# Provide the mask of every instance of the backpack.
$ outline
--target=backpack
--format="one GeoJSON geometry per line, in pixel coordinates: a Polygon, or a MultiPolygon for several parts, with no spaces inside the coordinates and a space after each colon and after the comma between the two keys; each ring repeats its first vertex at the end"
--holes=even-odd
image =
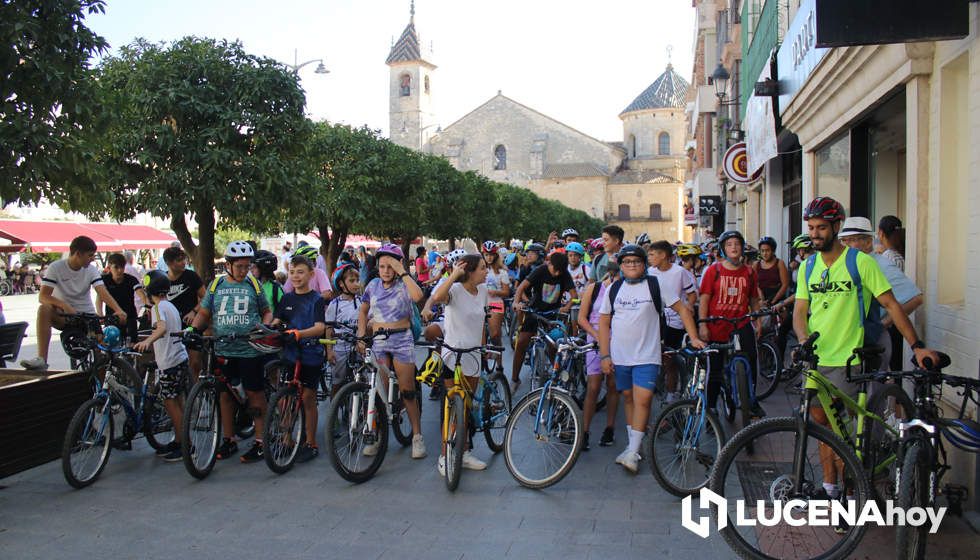
{"type": "MultiPolygon", "coordinates": [[[[858,301],[858,319],[864,329],[864,337],[863,346],[876,345],[884,329],[881,322],[880,305],[877,299],[873,299],[867,314],[865,312],[863,286],[857,265],[858,251],[847,247],[845,254],[845,264],[854,286],[857,291],[858,301]]],[[[809,291],[811,275],[816,261],[817,253],[807,258],[804,280],[809,291]]]]}
{"type": "MultiPolygon", "coordinates": [[[[262,291],[261,285],[259,283],[251,274],[247,274],[246,278],[254,289],[257,296],[263,298],[265,297],[262,291]]],[[[209,293],[213,295],[218,288],[228,275],[220,275],[212,280],[208,288],[209,293]]]]}
{"type": "MultiPolygon", "coordinates": [[[[662,316],[663,312],[663,304],[660,291],[659,282],[656,277],[648,275],[645,278],[652,298],[658,315],[662,316]]],[[[610,318],[614,315],[615,311],[614,306],[615,300],[625,280],[621,278],[612,284],[609,288],[608,292],[610,304],[610,318]]]]}

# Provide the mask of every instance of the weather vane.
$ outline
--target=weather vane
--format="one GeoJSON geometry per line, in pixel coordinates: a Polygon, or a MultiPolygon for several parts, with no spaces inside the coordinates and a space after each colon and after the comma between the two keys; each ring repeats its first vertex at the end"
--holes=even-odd
{"type": "Polygon", "coordinates": [[[667,45],[666,50],[668,58],[668,64],[671,64],[672,53],[673,47],[672,45],[667,45]]]}

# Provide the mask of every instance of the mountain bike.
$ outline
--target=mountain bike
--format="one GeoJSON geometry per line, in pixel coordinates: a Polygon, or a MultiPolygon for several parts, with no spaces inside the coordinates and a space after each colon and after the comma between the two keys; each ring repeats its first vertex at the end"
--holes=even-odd
{"type": "MultiPolygon", "coordinates": [[[[566,363],[557,360],[550,369],[550,375],[540,388],[531,391],[514,406],[506,424],[504,442],[505,461],[510,474],[523,486],[535,489],[541,489],[557,483],[571,471],[580,453],[585,431],[581,410],[566,388],[571,375],[565,368],[566,363]]],[[[557,354],[568,356],[583,355],[595,348],[594,343],[587,343],[579,339],[565,338],[557,343],[557,354]]]]}
{"type": "MultiPolygon", "coordinates": [[[[230,394],[235,410],[235,430],[238,437],[244,439],[255,434],[252,419],[248,412],[247,397],[241,386],[234,386],[224,373],[226,359],[216,354],[216,346],[267,335],[261,331],[248,333],[217,336],[207,336],[188,331],[173,333],[171,337],[180,337],[188,349],[202,352],[202,371],[197,383],[191,388],[186,399],[182,421],[182,452],[185,469],[195,478],[204,479],[211,473],[217,458],[217,452],[223,434],[220,407],[220,397],[223,392],[230,394]]],[[[267,399],[275,389],[270,379],[265,378],[265,390],[267,399]]]]}
{"type": "Polygon", "coordinates": [[[525,320],[532,319],[536,320],[537,332],[531,339],[531,343],[525,355],[525,362],[531,369],[530,387],[529,391],[533,391],[542,387],[551,374],[553,362],[551,356],[555,355],[559,342],[567,336],[568,331],[565,323],[554,319],[557,315],[557,311],[545,312],[539,312],[529,309],[524,309],[525,320]]]}
{"type": "MultiPolygon", "coordinates": [[[[441,356],[441,349],[455,353],[454,386],[448,389],[443,400],[442,429],[442,442],[445,447],[445,479],[447,488],[454,492],[458,486],[461,474],[463,454],[466,450],[469,437],[476,432],[483,432],[489,449],[498,454],[504,447],[504,432],[511,409],[511,397],[509,383],[501,371],[490,370],[486,366],[488,353],[500,355],[503,351],[503,347],[489,345],[462,349],[449,346],[440,338],[434,343],[426,343],[417,345],[433,350],[433,356],[441,356]],[[464,354],[480,353],[481,366],[476,387],[470,387],[461,365],[464,354]]],[[[441,383],[442,362],[440,357],[436,363],[427,364],[418,380],[427,384],[441,383]]]]}
{"type": "MultiPolygon", "coordinates": [[[[116,378],[117,371],[110,369],[106,373],[104,382],[94,396],[79,407],[69,423],[62,447],[62,469],[67,482],[75,488],[84,488],[96,480],[106,465],[113,447],[125,450],[131,449],[131,441],[141,432],[154,450],[164,449],[170,442],[173,436],[167,437],[167,430],[161,429],[160,424],[171,424],[163,408],[161,399],[156,398],[157,382],[155,375],[147,372],[137,393],[116,378]]],[[[102,348],[117,357],[121,354],[139,354],[123,349],[102,348]]]]}
{"type": "MultiPolygon", "coordinates": [[[[877,372],[869,374],[878,380],[910,380],[913,385],[915,412],[910,419],[899,423],[898,455],[896,473],[896,501],[906,512],[911,508],[934,507],[941,490],[946,497],[952,513],[962,515],[962,501],[966,494],[965,487],[949,484],[941,486],[943,477],[952,468],[948,465],[944,439],[960,450],[975,454],[980,453],[980,424],[966,417],[966,409],[969,404],[980,405],[980,380],[942,374],[941,370],[950,365],[949,356],[939,353],[940,363],[906,372],[877,372]],[[943,418],[937,403],[941,400],[943,385],[960,390],[957,395],[962,397],[957,418],[943,418]]],[[[925,558],[929,526],[925,524],[915,527],[900,523],[896,528],[896,558],[919,560],[925,558]]]]}
{"type": "MultiPolygon", "coordinates": [[[[326,449],[334,469],[344,479],[357,484],[371,479],[383,463],[388,447],[388,426],[390,422],[396,438],[404,446],[411,445],[412,433],[406,410],[401,400],[396,373],[378,360],[371,347],[375,339],[384,339],[409,329],[379,329],[370,335],[358,337],[350,332],[348,325],[327,322],[327,326],[337,329],[335,338],[355,344],[362,341],[366,347],[363,366],[355,372],[354,380],[343,387],[332,400],[327,414],[326,427],[337,426],[338,430],[325,429],[326,449]]],[[[328,339],[323,339],[323,343],[330,343],[328,339]]]]}
{"type": "MultiPolygon", "coordinates": [[[[794,366],[802,371],[806,381],[798,412],[792,416],[767,418],[752,424],[735,434],[716,459],[708,487],[727,500],[727,513],[733,520],[738,512],[738,502],[744,501],[744,517],[759,518],[759,503],[771,505],[774,500],[786,505],[789,500],[800,500],[792,516],[805,518],[811,501],[827,506],[831,498],[821,483],[835,484],[852,510],[860,512],[875,495],[871,483],[873,478],[888,480],[888,472],[894,472],[895,454],[880,451],[890,449],[898,431],[883,417],[870,411],[867,405],[869,377],[851,378],[848,367],[848,380],[859,383],[857,400],[853,399],[816,370],[815,343],[820,333],[814,333],[797,349],[794,366]],[[826,414],[829,427],[811,421],[810,409],[815,397],[826,414]]],[[[783,518],[781,522],[768,526],[737,526],[730,524],[719,531],[729,546],[743,558],[845,558],[858,545],[866,529],[864,525],[821,526],[796,523],[783,518]]],[[[894,409],[912,410],[907,397],[896,385],[886,386],[881,393],[895,399],[894,409]]],[[[882,348],[856,348],[852,359],[861,358],[863,362],[882,348]]],[[[876,399],[887,403],[886,397],[876,399]]]]}
{"type": "Polygon", "coordinates": [[[114,372],[116,380],[135,392],[139,391],[141,378],[130,360],[125,353],[127,349],[122,347],[110,348],[102,344],[104,330],[103,326],[118,326],[118,319],[113,315],[103,317],[92,313],[75,313],[71,314],[59,313],[66,323],[60,333],[60,340],[63,348],[69,358],[71,369],[87,374],[93,395],[97,394],[102,388],[102,381],[108,372],[114,372]]]}
{"type": "Polygon", "coordinates": [[[683,497],[693,494],[707,484],[711,469],[726,439],[725,433],[716,415],[707,406],[708,361],[711,355],[734,349],[732,344],[711,344],[701,350],[686,348],[676,351],[664,351],[665,357],[672,353],[683,355],[691,366],[689,381],[683,389],[683,398],[665,406],[647,428],[648,436],[643,443],[649,447],[644,454],[650,458],[651,472],[662,488],[676,496],[683,497]]]}

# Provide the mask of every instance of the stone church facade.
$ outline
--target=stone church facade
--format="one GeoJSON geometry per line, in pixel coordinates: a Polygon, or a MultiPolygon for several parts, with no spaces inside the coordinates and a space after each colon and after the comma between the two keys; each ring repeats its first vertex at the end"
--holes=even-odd
{"type": "Polygon", "coordinates": [[[386,62],[390,69],[390,139],[399,145],[445,157],[460,171],[473,170],[495,181],[511,183],[624,228],[628,241],[645,232],[653,238],[674,241],[684,238],[682,196],[686,158],[684,154],[685,120],[684,108],[688,84],[670,66],[619,115],[623,123],[623,141],[601,141],[500,93],[449,125],[441,128],[436,117],[434,95],[437,85],[434,65],[423,53],[414,22],[414,7],[410,22],[392,48],[386,62]]]}

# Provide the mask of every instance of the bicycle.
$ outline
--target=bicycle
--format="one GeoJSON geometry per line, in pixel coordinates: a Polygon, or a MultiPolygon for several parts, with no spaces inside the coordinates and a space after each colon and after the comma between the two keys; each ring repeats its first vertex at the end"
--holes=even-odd
{"type": "MultiPolygon", "coordinates": [[[[939,353],[940,363],[906,372],[878,372],[870,374],[877,380],[911,380],[913,384],[915,418],[901,422],[898,427],[899,432],[895,489],[898,505],[906,511],[910,508],[924,508],[934,506],[941,489],[946,496],[952,513],[962,515],[962,501],[966,494],[965,487],[949,484],[941,487],[942,478],[951,468],[947,461],[944,439],[958,449],[976,454],[980,451],[980,423],[965,417],[967,404],[980,405],[980,380],[942,374],[941,370],[950,365],[949,356],[939,353]],[[960,389],[961,403],[958,416],[954,419],[943,418],[936,403],[942,398],[942,385],[960,389]]],[[[921,559],[925,557],[929,525],[915,527],[900,523],[896,528],[896,547],[897,559],[921,559]]]]}
{"type": "Polygon", "coordinates": [[[58,312],[65,322],[60,334],[60,340],[63,348],[70,360],[70,368],[85,373],[88,377],[93,396],[102,389],[102,380],[107,372],[116,372],[116,379],[134,391],[138,391],[141,379],[132,363],[120,355],[126,348],[109,348],[101,343],[104,335],[103,326],[117,326],[115,316],[102,317],[93,313],[76,313],[68,314],[58,312]]]}
{"type": "MultiPolygon", "coordinates": [[[[152,448],[156,450],[164,449],[173,439],[161,437],[167,430],[161,428],[160,423],[172,426],[160,400],[156,398],[158,380],[148,372],[141,383],[139,391],[135,392],[128,386],[116,379],[116,372],[111,370],[106,373],[104,382],[94,396],[79,407],[69,422],[62,448],[61,458],[63,474],[70,485],[79,489],[94,483],[107,464],[112,448],[126,450],[131,449],[131,442],[139,433],[143,434],[152,448]],[[120,434],[116,437],[116,423],[120,424],[120,434]]],[[[139,354],[123,348],[110,348],[102,346],[102,350],[114,354],[139,354]]]]}
{"type": "Polygon", "coordinates": [[[778,347],[777,341],[781,320],[779,313],[771,309],[763,309],[758,312],[763,317],[773,317],[769,327],[758,334],[757,345],[758,371],[755,392],[757,401],[762,401],[774,392],[780,380],[786,379],[783,366],[783,354],[778,347]]]}
{"type": "Polygon", "coordinates": [[[513,297],[504,298],[504,309],[503,334],[512,349],[514,348],[514,339],[518,331],[516,323],[516,314],[513,308],[513,297]]]}
{"type": "MultiPolygon", "coordinates": [[[[820,481],[828,475],[821,468],[838,470],[832,483],[840,487],[840,495],[850,501],[853,510],[861,512],[867,501],[875,498],[871,483],[873,478],[886,479],[896,459],[887,438],[897,438],[897,430],[886,419],[870,410],[875,405],[867,406],[869,377],[854,379],[859,385],[857,399],[852,399],[816,370],[815,342],[820,334],[814,332],[796,352],[794,367],[802,371],[806,381],[799,410],[794,416],[766,418],[738,431],[724,447],[716,461],[707,487],[727,500],[728,515],[736,515],[737,501],[745,500],[746,516],[758,516],[757,501],[786,503],[790,500],[800,500],[802,505],[794,509],[796,517],[804,515],[810,501],[818,501],[826,505],[830,497],[820,481]],[[828,427],[810,420],[810,408],[815,397],[828,418],[828,427]],[[879,440],[875,428],[883,435],[879,440]]],[[[784,518],[783,523],[771,526],[729,526],[719,530],[729,546],[743,558],[793,557],[798,558],[842,558],[851,553],[861,540],[866,529],[865,525],[845,525],[834,527],[788,524],[784,518]]],[[[896,385],[887,385],[871,400],[885,403],[892,397],[905,412],[912,409],[907,397],[896,385]]],[[[882,350],[877,347],[855,348],[854,356],[864,359],[882,350]]]]}
{"type": "Polygon", "coordinates": [[[581,451],[585,430],[581,410],[566,387],[571,376],[565,367],[571,357],[593,351],[596,343],[586,343],[579,339],[565,338],[557,343],[557,355],[566,357],[565,361],[556,360],[543,386],[528,393],[513,407],[505,429],[504,448],[506,465],[512,476],[523,486],[535,489],[545,488],[557,483],[571,471],[581,451]]]}
{"type": "Polygon", "coordinates": [[[540,313],[530,309],[524,309],[526,320],[531,319],[536,320],[537,334],[532,337],[530,346],[525,354],[525,362],[531,369],[530,387],[529,392],[541,388],[550,375],[552,368],[552,360],[550,356],[555,354],[558,348],[559,342],[567,336],[568,332],[565,323],[550,318],[557,315],[556,311],[540,313]]]}
{"type": "MultiPolygon", "coordinates": [[[[215,353],[217,344],[225,344],[240,340],[247,340],[257,335],[266,336],[263,332],[213,336],[207,336],[188,331],[173,333],[171,337],[180,337],[187,348],[199,351],[202,356],[202,370],[197,382],[190,390],[185,404],[182,422],[182,452],[184,465],[189,474],[198,479],[205,479],[211,472],[217,459],[217,451],[223,433],[220,409],[220,395],[226,391],[231,397],[235,408],[235,432],[239,438],[246,439],[254,434],[254,427],[247,409],[247,396],[241,386],[234,386],[224,373],[223,367],[228,361],[215,353]]],[[[275,389],[266,377],[265,388],[267,398],[275,389]]]]}
{"type": "Polygon", "coordinates": [[[690,348],[664,351],[665,357],[671,358],[670,354],[683,355],[691,365],[691,375],[684,389],[682,398],[664,407],[646,430],[649,437],[645,438],[646,456],[650,457],[651,472],[662,488],[675,496],[684,497],[695,493],[707,484],[711,469],[726,440],[725,432],[716,414],[708,408],[706,392],[709,368],[707,362],[712,354],[732,350],[734,345],[714,343],[701,350],[690,348]]]}
{"type": "Polygon", "coordinates": [[[417,345],[432,350],[431,356],[418,380],[429,385],[441,382],[442,360],[440,350],[445,349],[455,354],[454,385],[448,389],[443,400],[442,429],[442,441],[445,446],[445,477],[447,489],[455,491],[459,483],[462,467],[462,460],[470,434],[477,432],[482,432],[490,449],[497,454],[504,448],[503,433],[512,407],[509,383],[501,371],[491,370],[481,365],[476,388],[471,388],[463,372],[461,364],[464,354],[479,352],[481,364],[485,364],[488,354],[502,354],[504,347],[489,345],[463,349],[450,346],[440,339],[433,343],[423,343],[417,345]]]}
{"type": "MultiPolygon", "coordinates": [[[[334,337],[355,344],[362,341],[366,347],[364,365],[354,373],[354,380],[343,387],[333,399],[328,410],[326,422],[326,448],[333,467],[340,476],[349,482],[361,483],[371,479],[383,463],[388,447],[388,424],[391,423],[396,438],[404,447],[411,444],[412,432],[408,422],[407,412],[399,395],[398,381],[394,371],[379,362],[371,347],[374,340],[407,331],[408,329],[379,329],[372,334],[360,337],[350,333],[348,325],[327,322],[327,326],[338,329],[334,337]],[[328,427],[339,427],[338,434],[328,427]],[[383,390],[385,383],[383,379],[387,379],[387,390],[383,390]]],[[[321,339],[321,343],[328,344],[333,343],[332,339],[321,339]]]]}

